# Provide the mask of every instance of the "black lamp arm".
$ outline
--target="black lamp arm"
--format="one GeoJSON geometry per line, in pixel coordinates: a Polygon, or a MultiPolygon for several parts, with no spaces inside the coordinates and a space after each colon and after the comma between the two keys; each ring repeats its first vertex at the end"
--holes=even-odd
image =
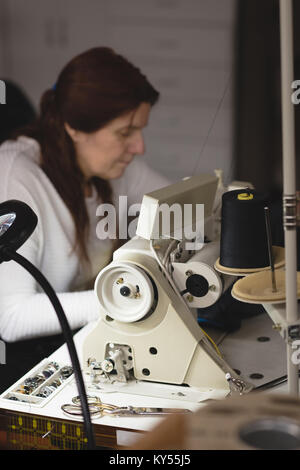
{"type": "Polygon", "coordinates": [[[82,411],[84,418],[84,423],[89,449],[95,449],[95,443],[88,402],[83,379],[76,349],[75,347],[71,330],[62,306],[54,290],[42,273],[29,261],[21,255],[6,247],[1,250],[6,255],[20,265],[30,273],[42,288],[47,295],[53,306],[57,315],[65,338],[72,364],[82,407],[82,411]]]}

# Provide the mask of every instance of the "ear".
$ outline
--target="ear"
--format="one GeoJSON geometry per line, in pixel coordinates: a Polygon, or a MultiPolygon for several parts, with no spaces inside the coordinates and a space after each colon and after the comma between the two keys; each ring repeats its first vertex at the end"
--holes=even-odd
{"type": "Polygon", "coordinates": [[[83,141],[85,137],[85,133],[81,131],[73,129],[69,124],[65,122],[64,125],[64,127],[66,131],[74,143],[79,143],[83,141]]]}

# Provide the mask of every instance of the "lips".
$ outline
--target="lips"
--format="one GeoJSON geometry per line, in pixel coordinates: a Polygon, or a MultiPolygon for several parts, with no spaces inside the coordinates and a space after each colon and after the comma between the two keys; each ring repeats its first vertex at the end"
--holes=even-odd
{"type": "Polygon", "coordinates": [[[132,159],[131,160],[125,161],[120,161],[118,162],[125,165],[129,165],[127,164],[131,163],[132,159]]]}

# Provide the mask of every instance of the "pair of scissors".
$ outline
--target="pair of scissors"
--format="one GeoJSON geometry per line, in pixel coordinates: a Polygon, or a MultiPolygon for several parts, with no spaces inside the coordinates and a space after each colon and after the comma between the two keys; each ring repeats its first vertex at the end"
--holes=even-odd
{"type": "MultiPolygon", "coordinates": [[[[188,413],[192,412],[188,409],[174,408],[142,407],[126,406],[124,407],[111,404],[103,403],[99,397],[93,396],[87,396],[91,416],[92,415],[95,416],[96,415],[103,416],[105,415],[122,417],[143,416],[158,416],[171,414],[176,413],[188,413]]],[[[81,397],[77,396],[72,399],[72,404],[65,404],[61,406],[62,411],[67,414],[75,416],[82,416],[82,411],[80,402],[80,398],[81,397]]]]}

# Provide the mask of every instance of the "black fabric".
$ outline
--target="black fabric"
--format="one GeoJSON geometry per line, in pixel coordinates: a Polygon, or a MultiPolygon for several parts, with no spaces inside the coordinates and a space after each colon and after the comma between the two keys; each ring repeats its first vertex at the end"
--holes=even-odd
{"type": "Polygon", "coordinates": [[[249,304],[238,301],[231,296],[231,288],[229,288],[215,304],[207,308],[199,309],[197,310],[198,314],[198,322],[200,326],[210,326],[224,331],[231,332],[240,328],[243,319],[259,315],[265,312],[264,308],[260,305],[249,304]]]}
{"type": "MultiPolygon", "coordinates": [[[[234,117],[234,179],[251,182],[258,191],[281,192],[283,184],[282,173],[282,121],[281,92],[279,0],[238,0],[235,42],[236,52],[235,56],[234,117]]],[[[294,80],[300,80],[300,30],[299,26],[300,12],[300,1],[293,0],[294,70],[294,80]]],[[[295,104],[296,181],[296,187],[300,189],[300,106],[295,104]]],[[[291,89],[291,96],[295,90],[291,89]]]]}
{"type": "Polygon", "coordinates": [[[6,364],[0,364],[0,394],[21,378],[26,373],[39,363],[42,360],[46,358],[62,345],[63,345],[65,341],[63,335],[57,335],[53,336],[43,337],[29,340],[12,343],[6,343],[6,364]]]}
{"type": "Polygon", "coordinates": [[[10,138],[16,130],[29,124],[35,120],[36,116],[36,112],[34,107],[24,90],[17,84],[9,80],[4,79],[6,91],[6,106],[0,106],[0,143],[1,143],[10,138]]]}

